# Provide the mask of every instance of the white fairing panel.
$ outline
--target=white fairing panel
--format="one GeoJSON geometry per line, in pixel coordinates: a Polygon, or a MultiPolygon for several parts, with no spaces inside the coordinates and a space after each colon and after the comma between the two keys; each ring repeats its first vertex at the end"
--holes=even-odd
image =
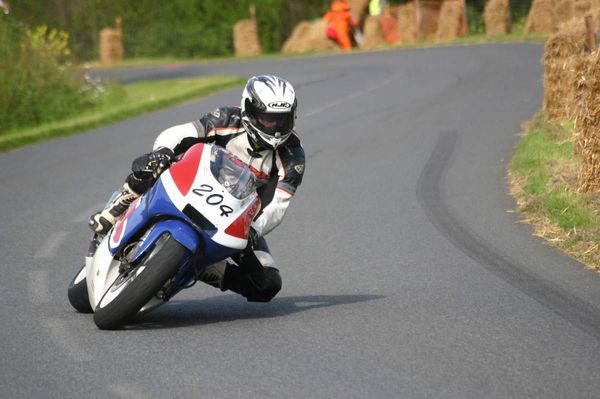
{"type": "Polygon", "coordinates": [[[161,175],[161,179],[172,202],[181,211],[189,204],[199,212],[217,228],[217,233],[211,238],[218,244],[235,249],[245,249],[248,239],[236,237],[225,232],[227,228],[241,216],[257,197],[256,192],[240,201],[223,188],[213,175],[210,169],[211,146],[206,145],[203,149],[198,170],[190,190],[184,194],[178,188],[169,169],[161,175]]]}
{"type": "Polygon", "coordinates": [[[114,260],[112,254],[110,253],[108,243],[109,239],[107,235],[98,247],[93,258],[86,258],[87,281],[88,295],[92,309],[96,309],[98,303],[106,291],[117,277],[118,273],[119,262],[114,260]]]}

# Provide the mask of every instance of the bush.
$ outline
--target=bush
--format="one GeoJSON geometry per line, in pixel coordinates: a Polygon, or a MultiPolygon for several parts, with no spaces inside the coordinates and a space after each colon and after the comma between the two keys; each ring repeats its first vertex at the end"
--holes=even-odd
{"type": "Polygon", "coordinates": [[[68,36],[65,32],[49,29],[43,26],[30,30],[16,23],[5,15],[0,17],[0,133],[20,127],[33,126],[45,122],[52,121],[71,114],[93,103],[93,92],[81,90],[83,86],[66,68],[66,59],[71,55],[67,45],[68,36]]]}
{"type": "Polygon", "coordinates": [[[239,20],[249,18],[249,6],[255,3],[262,47],[265,52],[277,52],[299,20],[321,17],[330,0],[238,0],[230,3],[219,0],[174,0],[159,3],[154,0],[122,0],[41,2],[37,0],[20,0],[12,6],[11,16],[32,27],[42,24],[69,32],[74,40],[70,44],[76,58],[80,61],[99,59],[99,30],[114,25],[115,17],[120,16],[123,21],[124,44],[126,57],[196,57],[233,55],[233,26],[239,20]]]}

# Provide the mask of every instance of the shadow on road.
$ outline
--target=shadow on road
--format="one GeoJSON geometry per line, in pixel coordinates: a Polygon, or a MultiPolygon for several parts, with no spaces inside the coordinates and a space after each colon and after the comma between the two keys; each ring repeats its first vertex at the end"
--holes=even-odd
{"type": "Polygon", "coordinates": [[[248,319],[256,319],[280,317],[289,315],[294,313],[340,305],[346,305],[385,298],[381,295],[317,295],[277,297],[269,303],[255,303],[247,302],[243,297],[236,295],[225,295],[198,300],[172,301],[144,316],[135,319],[133,324],[128,325],[125,329],[133,330],[142,329],[156,329],[206,325],[214,323],[248,319]]]}

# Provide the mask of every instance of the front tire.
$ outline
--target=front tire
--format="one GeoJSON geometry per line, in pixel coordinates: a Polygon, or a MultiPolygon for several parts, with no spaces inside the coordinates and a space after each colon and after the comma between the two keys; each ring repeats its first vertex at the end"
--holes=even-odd
{"type": "Polygon", "coordinates": [[[111,330],[119,328],[138,312],[165,284],[168,280],[173,277],[190,253],[186,248],[166,233],[157,240],[154,247],[150,252],[140,263],[137,267],[125,274],[120,275],[106,292],[96,308],[94,315],[94,321],[100,329],[111,330]]]}
{"type": "Polygon", "coordinates": [[[86,277],[86,266],[84,265],[82,269],[78,272],[71,281],[68,288],[68,298],[71,304],[78,312],[83,313],[92,313],[93,311],[89,301],[86,277]]]}

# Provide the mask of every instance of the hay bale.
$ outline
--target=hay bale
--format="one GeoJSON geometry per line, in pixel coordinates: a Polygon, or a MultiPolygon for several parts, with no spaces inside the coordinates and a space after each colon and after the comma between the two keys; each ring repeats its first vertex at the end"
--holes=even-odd
{"type": "Polygon", "coordinates": [[[414,1],[411,1],[397,7],[398,30],[400,42],[405,44],[418,42],[417,17],[417,9],[414,1]]]}
{"type": "Polygon", "coordinates": [[[363,31],[364,36],[363,41],[362,48],[367,49],[371,49],[376,48],[385,44],[385,40],[380,20],[380,16],[367,16],[364,24],[363,31]]]}
{"type": "Polygon", "coordinates": [[[438,24],[440,17],[440,13],[444,0],[419,0],[417,7],[417,31],[418,39],[430,40],[435,39],[438,28],[438,24]]]}
{"type": "Polygon", "coordinates": [[[351,11],[353,16],[356,20],[361,22],[365,21],[368,14],[369,0],[349,0],[351,11]]]}
{"type": "Polygon", "coordinates": [[[528,16],[525,27],[525,33],[530,34],[541,33],[539,34],[552,33],[555,27],[554,16],[554,0],[533,0],[528,16]]]}
{"type": "Polygon", "coordinates": [[[576,88],[575,79],[578,59],[585,53],[585,31],[581,26],[578,30],[574,25],[573,29],[563,29],[549,38],[545,46],[544,57],[544,113],[547,119],[556,122],[563,122],[572,118],[575,107],[576,88]]]}
{"type": "Polygon", "coordinates": [[[100,60],[103,65],[112,65],[120,63],[122,61],[124,54],[122,31],[122,19],[118,16],[115,20],[116,28],[105,28],[100,31],[100,60]]]}
{"type": "Polygon", "coordinates": [[[488,36],[507,34],[511,32],[512,24],[510,5],[509,0],[491,0],[487,2],[484,11],[484,18],[486,34],[488,36]]]}
{"type": "Polygon", "coordinates": [[[460,0],[445,0],[441,5],[435,38],[436,41],[448,41],[457,38],[461,29],[462,20],[464,13],[464,2],[460,0]]]}
{"type": "Polygon", "coordinates": [[[262,54],[262,49],[258,33],[256,19],[250,19],[238,21],[234,26],[233,31],[234,48],[236,56],[250,56],[262,54]]]}
{"type": "Polygon", "coordinates": [[[400,36],[398,28],[398,7],[385,7],[382,12],[380,16],[381,25],[385,41],[390,44],[394,44],[400,42],[400,36]]]}
{"type": "Polygon", "coordinates": [[[325,35],[325,31],[327,24],[325,20],[319,20],[313,22],[303,21],[296,25],[292,33],[292,34],[284,44],[282,48],[282,53],[303,53],[313,51],[330,51],[339,49],[338,45],[325,35]]]}
{"type": "Polygon", "coordinates": [[[576,118],[576,123],[577,139],[581,146],[582,164],[578,178],[578,191],[583,192],[600,192],[600,107],[597,106],[600,102],[600,50],[596,50],[590,55],[585,57],[578,83],[579,94],[578,111],[576,118]]]}

